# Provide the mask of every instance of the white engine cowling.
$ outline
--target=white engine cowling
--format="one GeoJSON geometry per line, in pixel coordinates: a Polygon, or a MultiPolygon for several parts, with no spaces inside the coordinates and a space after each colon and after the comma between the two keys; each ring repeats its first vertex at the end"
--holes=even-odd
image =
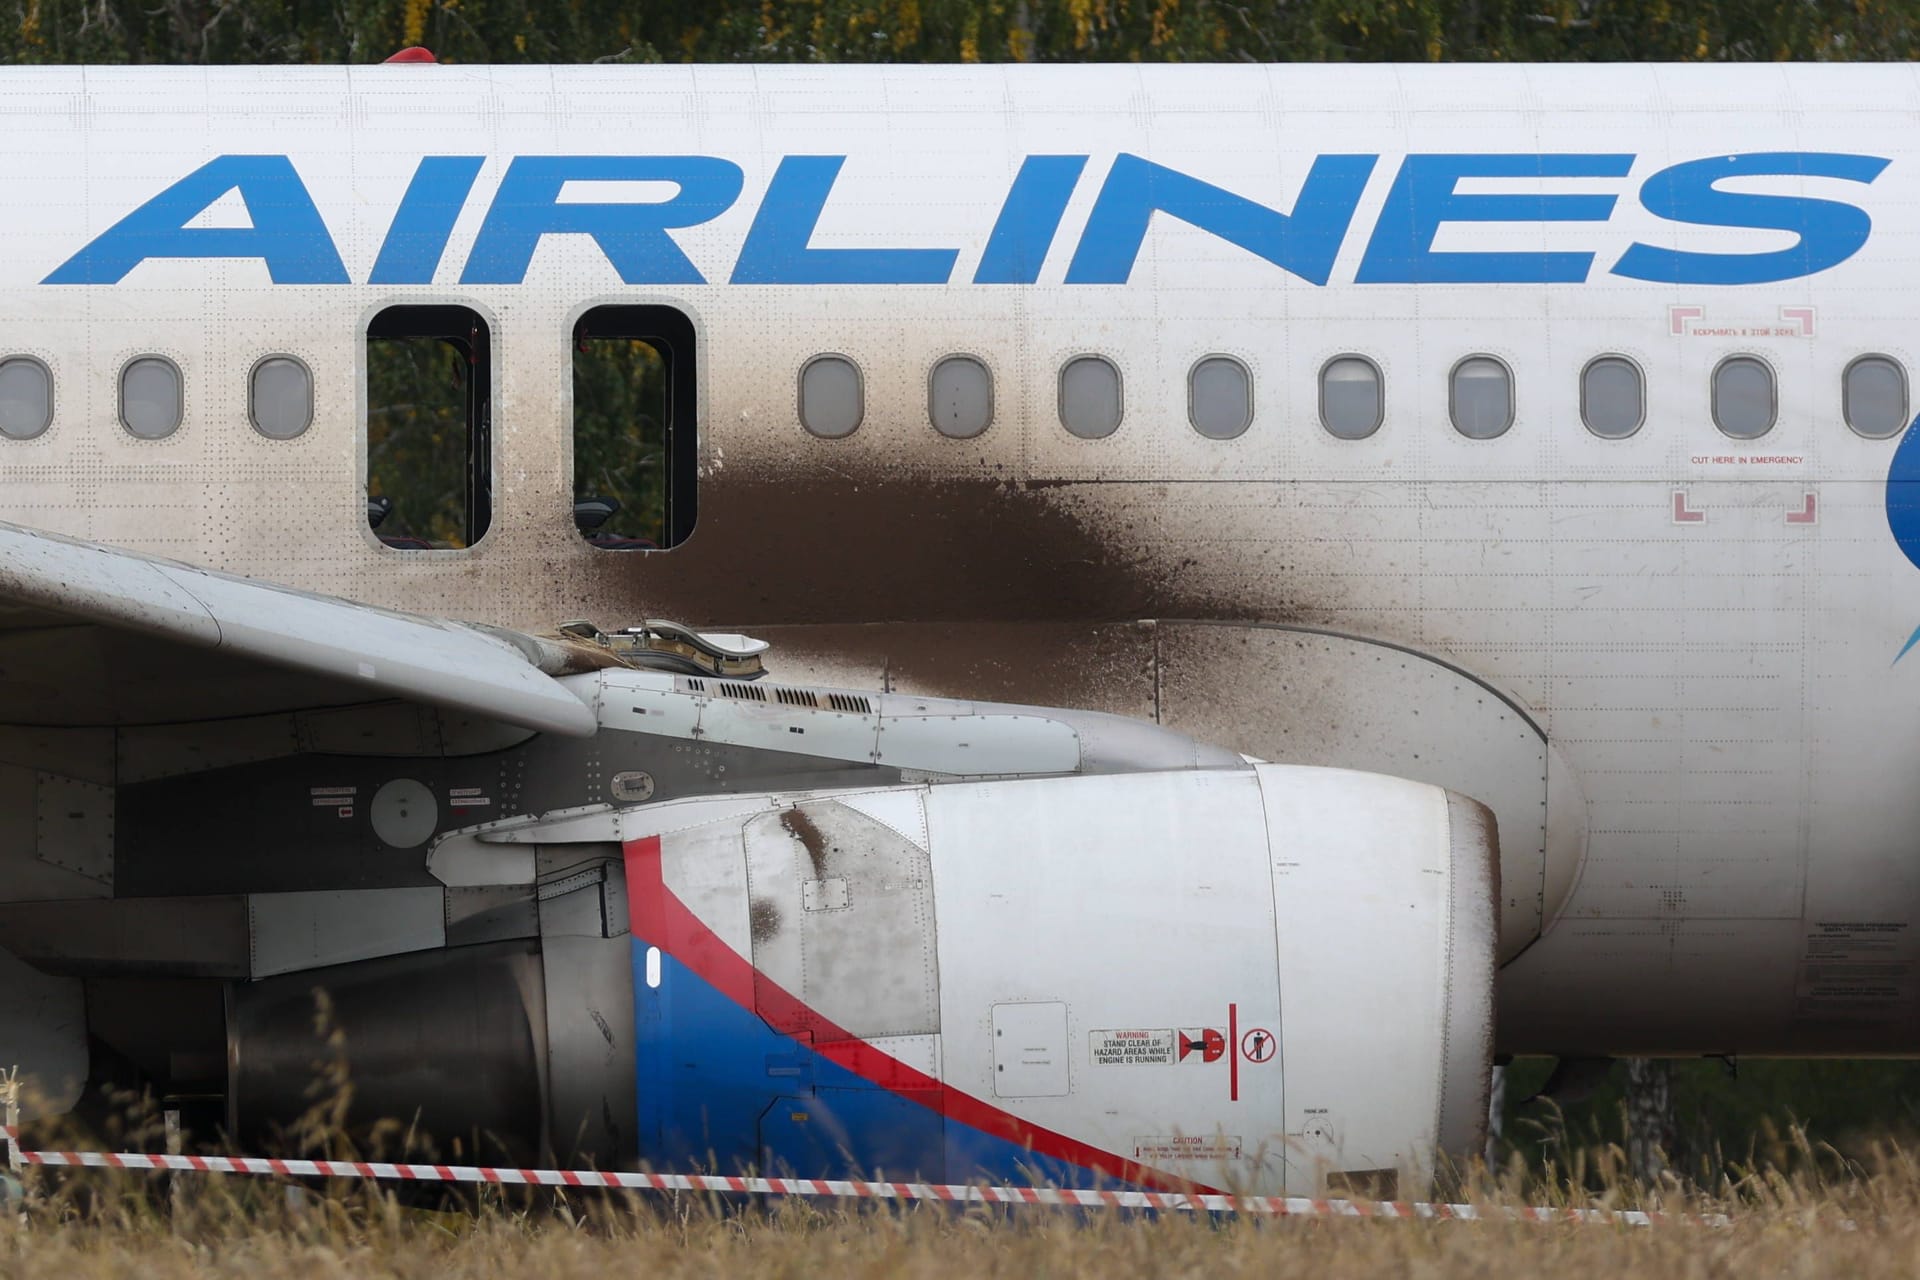
{"type": "Polygon", "coordinates": [[[713,798],[568,817],[479,837],[496,848],[617,839],[623,846],[633,935],[639,1157],[653,1167],[904,1177],[1225,1186],[1268,1193],[1419,1193],[1438,1152],[1469,1156],[1484,1140],[1492,1025],[1497,849],[1491,816],[1476,802],[1425,784],[1345,770],[1259,764],[1255,767],[713,798]]]}

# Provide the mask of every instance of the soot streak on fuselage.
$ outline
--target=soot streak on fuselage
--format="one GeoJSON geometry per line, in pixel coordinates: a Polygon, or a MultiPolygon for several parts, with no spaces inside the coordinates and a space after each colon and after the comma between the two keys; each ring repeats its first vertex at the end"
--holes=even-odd
{"type": "Polygon", "coordinates": [[[656,616],[687,616],[711,625],[799,625],[862,622],[1106,622],[1159,617],[1290,621],[1331,606],[1332,602],[1280,601],[1194,574],[1195,557],[1155,545],[1146,501],[1117,513],[1097,509],[1070,490],[1002,480],[816,470],[797,474],[752,474],[729,468],[702,485],[699,520],[686,543],[664,554],[598,555],[578,581],[578,609],[587,617],[610,600],[632,602],[656,616]]]}

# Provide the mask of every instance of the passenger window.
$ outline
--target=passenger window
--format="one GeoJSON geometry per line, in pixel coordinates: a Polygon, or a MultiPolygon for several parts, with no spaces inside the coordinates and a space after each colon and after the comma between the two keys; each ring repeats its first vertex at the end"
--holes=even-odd
{"type": "Polygon", "coordinates": [[[1378,367],[1366,357],[1349,355],[1333,358],[1322,368],[1320,379],[1320,415],[1324,429],[1339,439],[1358,440],[1371,436],[1382,424],[1384,416],[1383,379],[1378,367]]]}
{"type": "Polygon", "coordinates": [[[398,306],[378,313],[367,328],[367,519],[383,543],[402,550],[460,549],[480,541],[491,525],[492,473],[489,328],[477,313],[457,306],[398,306]]]}
{"type": "Polygon", "coordinates": [[[932,423],[942,435],[956,439],[970,439],[983,433],[991,423],[993,415],[993,389],[991,373],[980,360],[968,356],[950,356],[935,364],[929,380],[929,413],[932,423]]]}
{"type": "Polygon", "coordinates": [[[1776,418],[1775,380],[1771,367],[1760,359],[1749,356],[1733,356],[1722,361],[1713,372],[1711,390],[1711,412],[1715,424],[1724,434],[1737,439],[1754,439],[1765,435],[1774,425],[1776,418]]]}
{"type": "Polygon", "coordinates": [[[44,363],[29,357],[0,358],[0,435],[17,440],[30,440],[44,433],[51,424],[53,411],[52,375],[44,363]]]}
{"type": "Polygon", "coordinates": [[[1189,374],[1189,421],[1198,433],[1210,439],[1223,440],[1235,438],[1247,430],[1252,420],[1252,398],[1251,377],[1245,365],[1232,357],[1210,356],[1198,361],[1189,374]]]}
{"type": "Polygon", "coordinates": [[[1583,424],[1593,435],[1607,439],[1624,439],[1636,433],[1644,421],[1645,407],[1643,378],[1638,365],[1625,357],[1603,356],[1589,362],[1581,373],[1580,407],[1583,424]]]}
{"type": "Polygon", "coordinates": [[[305,433],[311,424],[313,415],[313,384],[310,372],[302,362],[286,355],[263,359],[255,366],[250,380],[249,397],[250,419],[260,435],[272,440],[291,440],[305,433]]]}
{"type": "Polygon", "coordinates": [[[1515,413],[1512,377],[1504,363],[1490,356],[1473,356],[1462,360],[1455,366],[1450,379],[1450,413],[1452,424],[1461,435],[1474,439],[1492,439],[1503,435],[1513,424],[1515,413]]]}
{"type": "MultiPolygon", "coordinates": [[[[1906,375],[1903,366],[1889,356],[1870,355],[1857,358],[1847,366],[1843,376],[1843,413],[1848,426],[1859,435],[1872,439],[1886,439],[1900,433],[1908,423],[1908,395],[1906,375]]],[[[1,377],[5,366],[0,366],[1,377]]]]}
{"type": "Polygon", "coordinates": [[[1100,439],[1111,435],[1119,427],[1123,414],[1122,388],[1119,369],[1107,359],[1096,356],[1082,356],[1070,360],[1063,366],[1060,377],[1058,410],[1061,422],[1070,434],[1083,439],[1100,439]]]}
{"type": "Polygon", "coordinates": [[[183,416],[181,374],[173,362],[161,357],[141,357],[130,362],[124,367],[121,377],[121,421],[129,433],[141,439],[154,440],[168,437],[180,426],[183,416]]]}
{"type": "Polygon", "coordinates": [[[851,435],[864,419],[864,391],[861,373],[851,360],[839,355],[820,355],[806,362],[800,371],[799,414],[803,427],[814,436],[827,439],[839,439],[851,435]]]}
{"type": "Polygon", "coordinates": [[[582,316],[573,333],[574,525],[590,545],[607,550],[666,549],[682,543],[694,527],[697,468],[695,335],[691,321],[674,308],[655,306],[598,307],[582,316]]]}

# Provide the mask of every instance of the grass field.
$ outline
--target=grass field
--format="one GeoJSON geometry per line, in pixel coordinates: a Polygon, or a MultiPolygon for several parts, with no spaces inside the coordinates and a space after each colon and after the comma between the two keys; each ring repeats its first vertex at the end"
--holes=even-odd
{"type": "Polygon", "coordinates": [[[1726,1230],[1452,1223],[1194,1221],[1188,1218],[1077,1221],[1045,1212],[1001,1221],[932,1211],[854,1215],[789,1211],[765,1220],[645,1217],[578,1226],[494,1216],[459,1231],[424,1222],[370,1231],[323,1224],[173,1235],[161,1225],[39,1224],[0,1236],[0,1271],[23,1280],[123,1277],[150,1280],[206,1276],[316,1280],[352,1276],[492,1280],[513,1276],[601,1280],[611,1276],[772,1278],[957,1276],[1058,1277],[1237,1277],[1528,1276],[1631,1274],[1642,1276],[1913,1276],[1920,1268],[1920,1234],[1911,1221],[1852,1231],[1809,1223],[1798,1215],[1760,1215],[1726,1230]]]}
{"type": "MultiPolygon", "coordinates": [[[[721,1202],[697,1195],[556,1194],[519,1188],[407,1189],[357,1182],[295,1184],[246,1177],[182,1176],[173,1186],[148,1174],[27,1169],[27,1195],[0,1209],[0,1280],[168,1280],[207,1276],[251,1280],[318,1280],[364,1276],[417,1280],[596,1280],[722,1276],[734,1280],[912,1277],[1300,1277],[1304,1280],[1524,1276],[1532,1280],[1584,1280],[1594,1274],[1670,1277],[1920,1277],[1920,1153],[1870,1135],[1911,1132],[1901,1125],[1854,1129],[1843,1148],[1810,1140],[1802,1128],[1759,1123],[1738,1153],[1694,1143],[1683,1174],[1636,1184],[1621,1148],[1594,1125],[1583,1131],[1553,1110],[1514,1127],[1530,1132],[1498,1174],[1472,1169],[1446,1195],[1493,1211],[1505,1206],[1639,1208],[1679,1215],[1725,1214],[1732,1225],[1608,1225],[1490,1221],[1380,1221],[802,1201],[721,1202]],[[401,1197],[446,1195],[431,1209],[401,1197]]],[[[302,1123],[291,1153],[356,1155],[342,1125],[351,1091],[342,1071],[302,1123]]],[[[150,1099],[131,1097],[105,1137],[113,1150],[153,1150],[164,1133],[150,1099]]]]}
{"type": "Polygon", "coordinates": [[[184,1189],[176,1210],[159,1187],[127,1177],[46,1189],[22,1216],[0,1215],[0,1276],[25,1280],[155,1280],[207,1276],[263,1280],[377,1276],[416,1280],[724,1276],[742,1280],[837,1277],[1283,1277],[1342,1278],[1490,1276],[1910,1277],[1920,1273],[1920,1165],[1894,1154],[1822,1174],[1754,1175],[1725,1183],[1716,1197],[1653,1196],[1624,1189],[1572,1197],[1536,1179],[1476,1199],[1722,1210],[1735,1216],[1731,1227],[1292,1220],[1072,1213],[1058,1210],[964,1211],[942,1207],[853,1209],[795,1203],[723,1210],[700,1198],[469,1202],[464,1209],[434,1212],[403,1208],[383,1192],[356,1187],[308,1191],[292,1205],[283,1186],[237,1179],[184,1189]]]}

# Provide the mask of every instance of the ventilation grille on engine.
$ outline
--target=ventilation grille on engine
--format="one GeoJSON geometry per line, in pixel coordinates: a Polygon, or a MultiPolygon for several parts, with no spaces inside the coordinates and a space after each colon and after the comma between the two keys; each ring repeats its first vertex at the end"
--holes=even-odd
{"type": "Polygon", "coordinates": [[[847,714],[870,715],[875,713],[874,703],[868,696],[858,694],[820,691],[782,686],[755,685],[734,681],[710,681],[685,677],[684,687],[690,692],[743,701],[774,702],[784,706],[814,710],[829,709],[847,714]]]}

